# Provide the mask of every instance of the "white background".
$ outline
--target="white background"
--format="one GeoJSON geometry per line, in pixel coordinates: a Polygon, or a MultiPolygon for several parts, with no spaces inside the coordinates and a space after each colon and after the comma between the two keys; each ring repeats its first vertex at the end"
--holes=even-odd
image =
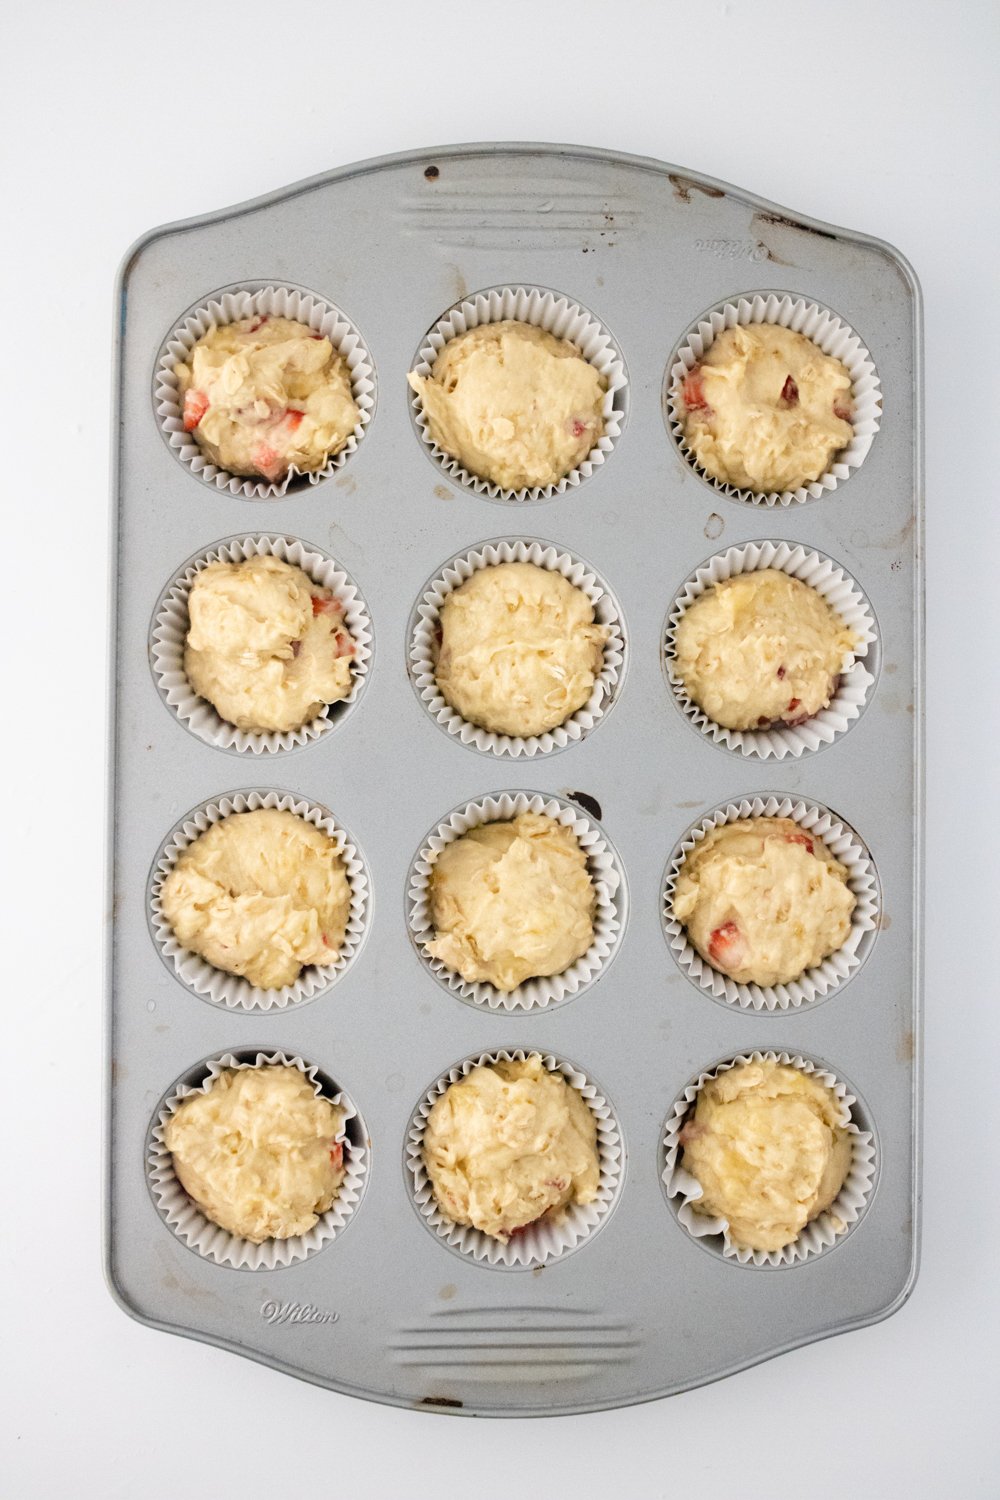
{"type": "Polygon", "coordinates": [[[31,0],[5,10],[2,346],[5,556],[3,663],[6,862],[3,1111],[4,1190],[1,1493],[11,1497],[309,1496],[385,1497],[613,1494],[643,1500],[710,1489],[746,1498],[1000,1496],[997,1077],[1000,929],[996,868],[997,518],[998,8],[987,0],[820,0],[647,0],[465,0],[113,3],[31,0]],[[495,1423],[439,1419],[344,1399],[207,1346],[157,1333],[127,1320],[104,1290],[100,1260],[101,933],[109,416],[113,272],[127,245],[147,227],[228,205],[345,162],[420,145],[513,138],[617,147],[701,170],[818,217],[889,239],[911,259],[923,284],[926,311],[928,652],[925,1211],[922,1273],[911,1301],[889,1322],[808,1348],[672,1401],[589,1417],[495,1423]]]}

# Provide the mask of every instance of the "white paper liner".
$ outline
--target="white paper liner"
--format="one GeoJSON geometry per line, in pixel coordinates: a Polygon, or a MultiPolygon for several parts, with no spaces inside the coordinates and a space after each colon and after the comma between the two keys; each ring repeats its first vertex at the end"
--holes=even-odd
{"type": "Polygon", "coordinates": [[[358,1111],[344,1092],[329,1096],[333,1104],[344,1111],[343,1124],[335,1139],[346,1146],[344,1154],[345,1177],[332,1206],[307,1233],[289,1238],[268,1240],[258,1245],[233,1234],[209,1220],[179,1182],[164,1138],[167,1122],[184,1098],[198,1092],[207,1093],[222,1072],[272,1065],[296,1066],[310,1081],[317,1095],[324,1093],[316,1065],[308,1065],[301,1057],[280,1052],[257,1052],[252,1061],[241,1061],[230,1052],[211,1059],[202,1065],[206,1075],[199,1085],[179,1083],[159,1109],[150,1132],[146,1156],[147,1179],[158,1211],[170,1229],[187,1246],[214,1263],[247,1270],[272,1270],[304,1260],[333,1240],[344,1227],[361,1200],[368,1170],[368,1153],[358,1111]],[[346,1126],[357,1119],[361,1139],[349,1140],[346,1126]]]}
{"type": "Polygon", "coordinates": [[[154,862],[149,889],[150,928],[158,950],[181,983],[194,994],[232,1010],[255,1011],[279,1010],[316,997],[331,988],[354,962],[365,936],[370,914],[370,881],[367,866],[356,845],[324,808],[286,793],[253,790],[234,792],[193,809],[171,833],[154,862]],[[162,887],[182,851],[207,829],[232,813],[262,809],[290,810],[326,833],[334,842],[342,860],[350,889],[350,906],[344,942],[333,965],[311,965],[303,968],[296,982],[280,989],[266,990],[253,985],[245,978],[224,972],[183,947],[176,938],[160,904],[162,887]]]}
{"type": "Polygon", "coordinates": [[[506,537],[452,557],[424,587],[412,618],[409,654],[411,680],[422,703],[439,724],[462,743],[495,756],[527,757],[559,750],[582,739],[609,710],[617,694],[623,672],[625,644],[620,607],[616,598],[588,564],[548,542],[506,537]],[[539,735],[524,737],[492,732],[469,722],[447,703],[438,686],[435,673],[440,625],[440,612],[447,597],[481,569],[510,562],[528,562],[558,573],[583,592],[594,606],[595,622],[610,629],[603,651],[603,664],[588,701],[560,725],[539,735]]]}
{"type": "Polygon", "coordinates": [[[676,1100],[667,1118],[664,1135],[665,1165],[661,1178],[678,1220],[694,1238],[706,1241],[715,1238],[722,1257],[756,1267],[776,1267],[798,1264],[830,1247],[845,1236],[862,1214],[873,1188],[876,1170],[876,1154],[874,1133],[860,1130],[850,1113],[857,1100],[836,1076],[803,1056],[770,1051],[741,1054],[698,1076],[676,1100]],[[680,1165],[683,1148],[678,1137],[701,1088],[711,1079],[739,1064],[769,1062],[794,1067],[812,1076],[835,1093],[842,1107],[841,1121],[853,1138],[852,1163],[840,1192],[830,1208],[806,1225],[794,1241],[776,1251],[753,1250],[733,1243],[726,1218],[701,1215],[690,1206],[703,1195],[700,1182],[680,1165]]]}
{"type": "Polygon", "coordinates": [[[687,332],[672,359],[667,379],[667,405],[669,429],[683,456],[704,481],[729,498],[758,505],[788,505],[818,498],[836,489],[865,459],[881,421],[881,386],[872,358],[854,330],[829,309],[800,297],[773,292],[753,294],[720,304],[703,315],[687,332]],[[847,447],[836,454],[830,467],[819,479],[794,490],[757,492],[719,481],[702,469],[685,441],[681,389],[684,376],[702,359],[717,337],[728,328],[764,323],[776,324],[813,339],[823,353],[842,361],[852,378],[853,436],[847,447]]]}
{"type": "Polygon", "coordinates": [[[496,1269],[512,1269],[539,1266],[573,1251],[600,1227],[613,1207],[623,1182],[624,1150],[620,1129],[611,1106],[593,1082],[574,1065],[551,1054],[518,1048],[480,1053],[454,1065],[427,1090],[414,1112],[406,1135],[405,1162],[413,1201],[424,1223],[448,1246],[479,1263],[496,1269]],[[511,1237],[505,1244],[474,1228],[453,1223],[438,1208],[424,1164],[422,1150],[425,1129],[432,1106],[448,1087],[478,1067],[501,1061],[521,1061],[538,1054],[548,1071],[560,1073],[582,1096],[596,1119],[600,1177],[597,1199],[586,1205],[574,1205],[557,1215],[545,1216],[511,1237]]]}
{"type": "Polygon", "coordinates": [[[664,881],[663,914],[664,928],[670,949],[681,970],[696,984],[717,999],[757,1012],[787,1011],[826,997],[849,979],[868,955],[879,928],[880,896],[874,862],[854,831],[822,806],[790,797],[764,794],[721,805],[690,828],[671,857],[664,881]],[[857,898],[845,944],[792,982],[772,986],[738,983],[706,962],[689,941],[686,930],[672,915],[672,903],[677,877],[687,855],[710,829],[728,822],[757,817],[792,819],[807,832],[822,839],[832,853],[848,871],[848,886],[857,898]]]}
{"type": "Polygon", "coordinates": [[[594,982],[613,957],[619,943],[627,915],[626,883],[619,857],[602,829],[571,803],[561,798],[528,792],[505,792],[474,801],[457,808],[428,835],[411,865],[407,880],[407,921],[418,955],[439,981],[460,998],[495,1011],[537,1011],[580,994],[594,982]],[[469,982],[428,953],[423,945],[436,935],[430,911],[429,879],[441,850],[473,828],[493,821],[507,821],[525,812],[543,814],[570,828],[587,857],[588,869],[595,891],[594,938],[588,951],[560,975],[532,978],[507,993],[486,982],[469,982]]]}
{"type": "Polygon", "coordinates": [[[621,432],[625,414],[627,375],[622,353],[606,328],[586,308],[562,295],[538,286],[499,286],[476,293],[451,307],[425,336],[411,366],[411,372],[427,377],[438,354],[449,340],[480,325],[509,320],[525,322],[572,343],[605,379],[607,387],[602,406],[604,432],[584,460],[555,484],[512,491],[473,474],[432,440],[419,395],[410,390],[410,406],[416,429],[431,456],[451,480],[483,496],[504,501],[531,501],[548,499],[580,484],[605,462],[621,432]]]}
{"type": "Polygon", "coordinates": [[[683,583],[669,612],[664,635],[664,663],[671,689],[685,717],[711,741],[749,757],[782,759],[818,749],[845,732],[859,716],[876,678],[867,667],[874,658],[877,638],[874,614],[868,599],[850,574],[819,552],[784,542],[766,541],[728,549],[709,558],[683,583]],[[717,583],[742,574],[766,569],[779,570],[814,588],[857,637],[858,645],[843,657],[838,685],[829,705],[800,725],[751,730],[732,730],[713,722],[689,697],[676,671],[675,632],[686,609],[717,583]]]}
{"type": "Polygon", "coordinates": [[[220,291],[187,313],[167,338],[159,356],[154,377],[154,410],[171,452],[198,478],[234,495],[253,500],[280,499],[300,472],[293,467],[281,481],[273,484],[262,477],[236,476],[213,464],[191,435],[183,430],[182,400],[174,367],[186,358],[196,342],[214,327],[257,316],[280,317],[307,324],[311,331],[326,336],[344,359],[349,373],[353,397],[360,413],[358,423],[342,449],[320,469],[305,476],[312,485],[336,471],[356,449],[375,410],[375,382],[373,362],[359,331],[340,309],[314,294],[290,287],[267,285],[252,289],[242,288],[220,291]]]}
{"type": "Polygon", "coordinates": [[[150,638],[150,657],[154,679],[161,696],[185,727],[206,743],[224,749],[257,754],[289,750],[324,737],[343,720],[347,708],[356,701],[366,681],[373,648],[373,636],[370,615],[353,579],[326,554],[290,536],[255,534],[225,539],[184,564],[165,589],[155,611],[150,638]],[[184,653],[189,626],[188,599],[195,579],[205,566],[218,561],[236,563],[267,554],[302,569],[314,583],[330,590],[343,606],[345,624],[356,645],[351,664],[352,685],[348,696],[324,707],[318,716],[293,731],[247,732],[222,718],[214,706],[195,692],[184,671],[184,653]]]}

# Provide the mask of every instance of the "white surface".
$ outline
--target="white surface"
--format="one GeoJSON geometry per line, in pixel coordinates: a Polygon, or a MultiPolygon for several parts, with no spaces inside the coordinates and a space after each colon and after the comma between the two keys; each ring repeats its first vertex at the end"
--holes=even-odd
{"type": "Polygon", "coordinates": [[[7,520],[5,832],[18,850],[2,915],[9,926],[3,1140],[8,1207],[2,1245],[4,1381],[0,1490],[10,1497],[168,1497],[184,1489],[216,1495],[333,1493],[351,1500],[473,1492],[477,1497],[614,1493],[641,1500],[690,1492],[709,1474],[714,1491],[749,1497],[974,1497],[1000,1494],[996,1380],[998,1177],[995,1089],[998,1024],[995,860],[981,841],[988,775],[995,821],[996,637],[997,340],[976,317],[997,287],[997,9],[992,3],[814,3],[513,0],[487,7],[422,0],[267,5],[251,0],[154,5],[37,0],[6,9],[4,315],[5,516],[7,520]],[[927,300],[928,864],[924,1269],[910,1303],[888,1323],[805,1349],[675,1400],[601,1416],[485,1425],[389,1410],[340,1398],[207,1346],[153,1332],[126,1319],[103,1288],[99,1250],[101,856],[109,369],[113,272],[124,249],[146,227],[236,202],[341,163],[411,146],[496,138],[584,142],[653,155],[721,177],[805,212],[889,239],[914,262],[927,300]]]}

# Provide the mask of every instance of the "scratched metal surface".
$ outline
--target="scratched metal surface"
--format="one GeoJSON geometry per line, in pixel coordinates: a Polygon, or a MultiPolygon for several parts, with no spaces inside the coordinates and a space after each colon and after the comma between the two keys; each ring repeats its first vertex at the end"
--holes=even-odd
{"type": "Polygon", "coordinates": [[[114,471],[118,566],[109,877],[115,917],[109,943],[107,1271],[114,1296],[141,1321],[216,1343],[339,1390],[397,1404],[471,1414],[531,1414],[598,1409],[680,1391],[817,1338],[880,1319],[903,1303],[916,1275],[919,1191],[920,306],[914,274],[888,245],[800,218],[737,189],[645,160],[586,149],[514,145],[445,148],[348,167],[244,206],[151,232],[127,254],[120,280],[114,471]],[[532,1015],[488,1014],[444,992],[412,951],[403,914],[406,869],[425,830],[459,802],[513,787],[593,796],[626,869],[631,903],[621,951],[607,973],[580,998],[532,1015]],[[253,786],[291,791],[325,805],[357,838],[373,874],[373,923],[363,952],[344,979],[319,1000],[272,1014],[229,1013],[191,995],[159,961],[144,904],[151,861],[167,831],[202,799],[253,786]],[[299,537],[332,553],[356,579],[371,609],[376,642],[370,682],[356,711],[328,738],[291,754],[256,759],[210,748],[186,731],[158,697],[147,658],[151,612],[165,582],[184,559],[226,536],[263,530],[299,537]],[[301,1053],[352,1094],[372,1138],[372,1171],[363,1203],[338,1241],[294,1268],[252,1273],[216,1266],[186,1248],[157,1216],[146,1183],[142,1152],[155,1105],[175,1081],[211,1053],[259,1048],[301,1053]],[[589,1244],[541,1270],[500,1274],[450,1253],[421,1223],[409,1202],[402,1164],[404,1130],[417,1099],[441,1071],[468,1054],[504,1046],[549,1050],[593,1071],[617,1112],[628,1154],[625,1184],[613,1216],[589,1244]],[[510,533],[550,540],[593,563],[622,601],[628,645],[626,678],[614,713],[580,745],[531,761],[501,762],[449,740],[426,715],[406,676],[406,623],[420,585],[455,551],[510,533]],[[863,969],[824,1004],[794,1014],[749,1014],[709,1000],[675,967],[661,931],[659,901],[664,862],[684,828],[719,801],[766,789],[824,802],[859,831],[873,853],[883,890],[884,926],[863,969]],[[169,453],[152,415],[151,380],[160,343],[183,311],[221,286],[266,280],[304,285],[339,304],[360,327],[377,365],[377,411],[363,443],[335,478],[275,502],[247,503],[199,483],[169,453]],[[462,294],[500,283],[540,284],[579,300],[604,321],[623,349],[630,377],[628,423],[614,453],[591,480],[548,503],[506,507],[452,487],[421,451],[410,420],[404,377],[424,330],[462,294]],[[858,578],[878,614],[882,673],[863,718],[829,749],[799,759],[759,765],[706,742],[685,723],[666,690],[659,654],[663,618],[679,584],[710,553],[763,537],[805,543],[829,554],[858,578]],[[729,1054],[758,1047],[802,1052],[826,1063],[858,1091],[879,1145],[879,1182],[863,1222],[836,1248],[797,1268],[762,1272],[725,1263],[678,1226],[661,1191],[659,1141],[666,1110],[691,1076],[729,1054]],[[883,381],[883,425],[862,468],[831,496],[787,509],[750,508],[712,493],[673,449],[660,408],[665,365],[680,334],[712,303],[761,288],[802,294],[833,307],[866,341],[883,381]]]}

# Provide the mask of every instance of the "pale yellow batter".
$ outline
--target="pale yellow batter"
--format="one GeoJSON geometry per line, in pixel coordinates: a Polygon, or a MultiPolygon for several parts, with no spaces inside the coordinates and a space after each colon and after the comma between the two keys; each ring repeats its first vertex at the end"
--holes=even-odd
{"type": "Polygon", "coordinates": [[[430,876],[430,910],[436,933],[425,949],[468,982],[487,982],[508,993],[530,978],[560,974],[586,952],[592,943],[596,895],[587,868],[587,859],[572,831],[549,816],[527,812],[509,820],[480,825],[448,845],[440,853],[430,876]]]}
{"type": "Polygon", "coordinates": [[[502,1061],[473,1069],[467,1077],[451,1085],[430,1110],[423,1143],[424,1162],[439,1209],[448,1218],[506,1243],[512,1233],[546,1214],[574,1204],[588,1204],[596,1198],[600,1175],[595,1119],[580,1093],[560,1075],[548,1071],[537,1053],[521,1061],[502,1061]]]}
{"type": "Polygon", "coordinates": [[[179,943],[220,970],[245,977],[261,989],[277,989],[295,982],[303,966],[334,964],[344,940],[350,905],[350,892],[343,862],[331,837],[291,811],[262,809],[232,814],[210,827],[182,852],[162,888],[161,907],[179,943]]]}
{"type": "Polygon", "coordinates": [[[737,982],[768,986],[791,982],[844,944],[849,934],[856,898],[847,883],[848,872],[832,855],[823,840],[788,819],[758,817],[724,824],[711,830],[688,854],[676,880],[672,914],[687,930],[689,940],[707,962],[737,982]]]}
{"type": "Polygon", "coordinates": [[[519,736],[538,735],[561,724],[588,701],[601,668],[608,629],[595,623],[593,607],[586,595],[557,572],[526,562],[511,562],[479,570],[445,599],[440,615],[441,641],[436,666],[436,680],[445,700],[466,720],[495,732],[519,736]]]}
{"type": "Polygon", "coordinates": [[[739,730],[802,722],[830,703],[839,674],[858,639],[815,589],[776,569],[763,569],[719,582],[688,606],[675,631],[675,669],[689,696],[716,724],[739,730]]]}
{"type": "Polygon", "coordinates": [[[214,562],[198,572],[189,595],[189,628],[184,659],[185,672],[195,692],[213,704],[223,719],[248,732],[283,731],[297,728],[318,716],[324,705],[343,699],[351,691],[354,641],[345,627],[342,606],[329,590],[314,584],[302,570],[267,554],[238,563],[214,562]]]}
{"type": "Polygon", "coordinates": [[[316,334],[300,322],[278,317],[253,317],[215,327],[196,342],[186,359],[175,366],[183,407],[183,425],[213,463],[235,475],[260,475],[275,483],[293,469],[304,473],[319,469],[344,446],[361,417],[353,397],[348,366],[326,337],[316,334]]]}
{"type": "Polygon", "coordinates": [[[319,1094],[297,1067],[275,1065],[221,1072],[207,1093],[188,1095],[167,1122],[164,1138],[180,1183],[209,1219],[236,1236],[258,1244],[268,1239],[284,1239],[307,1232],[333,1204],[345,1176],[342,1145],[335,1140],[343,1128],[343,1112],[319,1094]]]}
{"type": "Polygon", "coordinates": [[[704,1084],[680,1137],[684,1147],[682,1166],[700,1182],[704,1195],[690,1204],[697,1213],[726,1219],[735,1245],[772,1252],[793,1241],[803,1228],[835,1202],[850,1167],[852,1155],[851,1137],[841,1123],[842,1109],[832,1090],[794,1067],[763,1062],[737,1065],[704,1084]]]}
{"type": "Polygon", "coordinates": [[[721,482],[758,492],[793,490],[821,477],[829,468],[835,454],[847,446],[853,436],[851,378],[842,362],[826,355],[809,338],[776,325],[757,324],[724,330],[683,382],[682,403],[685,440],[701,468],[721,482]]]}
{"type": "Polygon", "coordinates": [[[421,400],[433,441],[471,473],[511,491],[556,483],[584,460],[603,432],[604,379],[573,344],[526,323],[509,320],[476,327],[450,340],[438,354],[428,378],[410,372],[408,381],[421,400]]]}

